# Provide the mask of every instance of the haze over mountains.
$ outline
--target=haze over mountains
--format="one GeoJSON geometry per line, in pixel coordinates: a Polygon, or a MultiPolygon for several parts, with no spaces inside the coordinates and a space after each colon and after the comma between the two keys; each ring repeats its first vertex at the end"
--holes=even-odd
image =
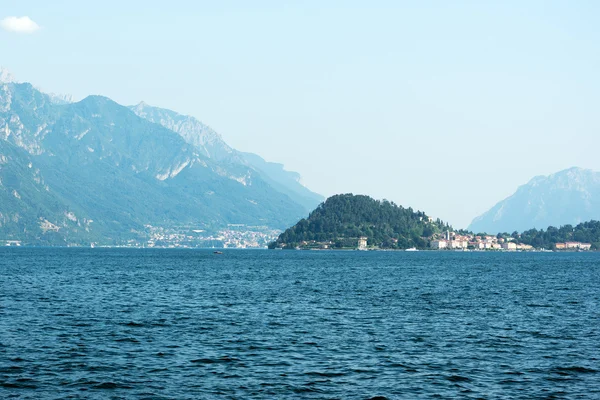
{"type": "Polygon", "coordinates": [[[307,211],[311,211],[314,207],[324,200],[322,196],[311,191],[300,183],[301,178],[299,173],[285,170],[283,164],[268,162],[256,154],[240,152],[227,145],[219,134],[194,117],[182,115],[170,110],[151,106],[141,101],[138,105],[129,107],[135,114],[154,123],[157,123],[177,133],[189,144],[195,147],[201,154],[218,162],[228,165],[240,165],[248,167],[260,173],[262,178],[277,190],[287,195],[303,206],[307,211]]]}
{"type": "Polygon", "coordinates": [[[299,175],[284,170],[280,164],[268,163],[258,156],[239,152],[228,146],[216,132],[193,118],[180,115],[172,111],[151,107],[143,103],[130,108],[118,104],[106,97],[90,96],[76,103],[70,102],[68,97],[44,94],[29,83],[17,83],[5,69],[0,74],[0,200],[0,229],[5,239],[27,240],[50,244],[76,244],[94,242],[117,244],[144,236],[145,226],[191,226],[207,228],[236,224],[261,225],[277,228],[285,228],[304,216],[323,199],[299,183],[299,175]]]}
{"type": "MultiPolygon", "coordinates": [[[[309,213],[324,199],[301,184],[299,174],[285,170],[281,164],[268,162],[256,154],[241,152],[229,146],[218,133],[197,119],[143,103],[127,107],[101,96],[90,96],[76,103],[68,96],[43,93],[29,83],[18,83],[8,71],[0,69],[0,239],[26,240],[43,244],[83,244],[93,242],[116,244],[145,237],[147,225],[162,227],[186,226],[207,229],[233,224],[258,225],[279,229],[287,228],[309,213]]],[[[576,167],[545,177],[536,177],[471,223],[469,230],[476,232],[508,232],[578,223],[600,218],[600,173],[576,167]]]]}
{"type": "Polygon", "coordinates": [[[600,220],[600,173],[587,169],[572,168],[547,176],[539,176],[532,179],[526,184],[518,188],[516,192],[511,196],[497,204],[484,214],[474,219],[468,229],[474,232],[485,232],[492,233],[517,231],[521,232],[532,228],[545,229],[549,226],[573,225],[590,220],[600,220]]]}

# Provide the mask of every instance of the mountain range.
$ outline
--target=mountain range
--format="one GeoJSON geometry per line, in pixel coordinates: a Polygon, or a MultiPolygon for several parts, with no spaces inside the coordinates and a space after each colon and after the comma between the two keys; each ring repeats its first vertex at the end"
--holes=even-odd
{"type": "MultiPolygon", "coordinates": [[[[307,215],[325,199],[302,185],[299,174],[285,170],[283,165],[266,161],[258,155],[239,151],[228,145],[218,133],[197,119],[171,110],[151,106],[143,102],[133,106],[123,106],[106,97],[91,95],[76,103],[68,96],[44,93],[29,83],[18,83],[9,72],[0,68],[0,240],[19,240],[32,244],[62,245],[98,243],[116,245],[144,240],[150,227],[170,228],[187,227],[199,230],[214,230],[230,224],[285,229],[307,215]]],[[[590,220],[600,220],[600,173],[580,168],[572,168],[547,176],[536,177],[473,221],[469,227],[470,231],[491,233],[520,231],[551,226],[573,225],[590,220]]]]}
{"type": "Polygon", "coordinates": [[[127,108],[103,96],[91,96],[74,103],[68,97],[45,94],[28,83],[17,83],[6,70],[0,71],[0,228],[0,240],[22,240],[29,243],[54,245],[98,243],[121,244],[143,238],[148,226],[170,227],[191,226],[201,229],[210,229],[233,224],[257,225],[280,229],[287,227],[305,215],[324,199],[301,184],[297,173],[287,171],[279,164],[267,162],[258,155],[240,152],[228,146],[218,133],[194,118],[142,103],[127,108]]]}
{"type": "Polygon", "coordinates": [[[591,170],[573,167],[547,176],[539,176],[532,179],[526,184],[519,187],[514,194],[498,203],[488,211],[473,220],[468,229],[474,232],[485,232],[490,233],[523,231],[534,228],[544,229],[550,226],[575,225],[585,221],[600,220],[600,173],[591,170]]]}

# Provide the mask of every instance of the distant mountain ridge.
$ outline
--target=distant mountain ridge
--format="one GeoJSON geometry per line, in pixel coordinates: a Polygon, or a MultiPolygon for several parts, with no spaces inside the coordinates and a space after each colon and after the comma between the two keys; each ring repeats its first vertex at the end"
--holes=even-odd
{"type": "Polygon", "coordinates": [[[194,117],[183,115],[170,110],[151,106],[143,102],[129,108],[140,117],[161,125],[177,133],[189,144],[193,146],[205,156],[231,166],[236,166],[243,169],[248,168],[260,174],[262,178],[278,191],[287,195],[303,206],[307,213],[323,201],[324,197],[311,191],[302,184],[298,173],[285,170],[283,165],[266,161],[261,157],[252,153],[238,151],[229,146],[217,132],[194,117]]]}
{"type": "Polygon", "coordinates": [[[193,117],[182,115],[171,110],[150,106],[144,102],[140,102],[138,105],[128,107],[138,116],[151,122],[159,124],[168,129],[177,133],[189,144],[195,147],[204,156],[218,161],[229,160],[234,156],[234,150],[228,145],[219,134],[209,127],[193,117]]]}
{"type": "Polygon", "coordinates": [[[15,82],[15,78],[14,77],[11,73],[10,71],[3,67],[0,67],[0,83],[11,83],[15,82]]]}
{"type": "Polygon", "coordinates": [[[227,146],[216,132],[190,117],[183,122],[178,120],[179,114],[162,109],[161,123],[154,123],[151,118],[141,118],[130,109],[102,96],[89,96],[78,102],[45,94],[28,83],[17,83],[3,71],[0,89],[0,240],[20,240],[36,244],[84,244],[94,242],[108,244],[122,244],[140,239],[146,226],[194,226],[203,228],[233,224],[262,225],[282,229],[308,213],[303,198],[273,185],[270,176],[246,164],[241,154],[227,146]],[[187,141],[183,135],[190,133],[187,141]]]}
{"type": "Polygon", "coordinates": [[[520,186],[513,195],[498,203],[488,211],[473,220],[468,229],[474,232],[486,232],[490,233],[523,231],[534,228],[545,228],[549,226],[576,225],[585,221],[600,219],[600,172],[574,167],[546,176],[538,176],[532,179],[527,184],[520,186]]]}

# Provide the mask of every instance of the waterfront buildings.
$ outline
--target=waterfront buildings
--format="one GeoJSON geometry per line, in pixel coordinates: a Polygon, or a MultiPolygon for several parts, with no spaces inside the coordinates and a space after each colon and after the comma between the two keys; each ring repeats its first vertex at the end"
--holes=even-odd
{"type": "MultiPolygon", "coordinates": [[[[437,250],[462,250],[466,249],[477,250],[492,250],[515,251],[528,251],[535,250],[533,246],[526,244],[520,243],[513,237],[500,237],[489,235],[474,235],[470,234],[462,235],[448,231],[441,234],[434,235],[430,240],[430,248],[437,250]]],[[[588,251],[593,246],[589,243],[584,243],[571,241],[563,243],[555,243],[554,250],[588,251]]]]}

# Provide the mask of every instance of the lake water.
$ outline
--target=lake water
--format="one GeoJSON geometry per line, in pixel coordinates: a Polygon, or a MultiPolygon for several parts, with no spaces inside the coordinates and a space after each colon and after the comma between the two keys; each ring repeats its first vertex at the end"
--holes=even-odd
{"type": "Polygon", "coordinates": [[[279,399],[367,399],[380,396],[390,399],[443,398],[529,399],[534,398],[600,399],[600,254],[391,252],[224,251],[222,255],[192,250],[59,249],[4,249],[0,250],[0,398],[39,399],[79,398],[84,399],[194,399],[198,398],[279,399]]]}

